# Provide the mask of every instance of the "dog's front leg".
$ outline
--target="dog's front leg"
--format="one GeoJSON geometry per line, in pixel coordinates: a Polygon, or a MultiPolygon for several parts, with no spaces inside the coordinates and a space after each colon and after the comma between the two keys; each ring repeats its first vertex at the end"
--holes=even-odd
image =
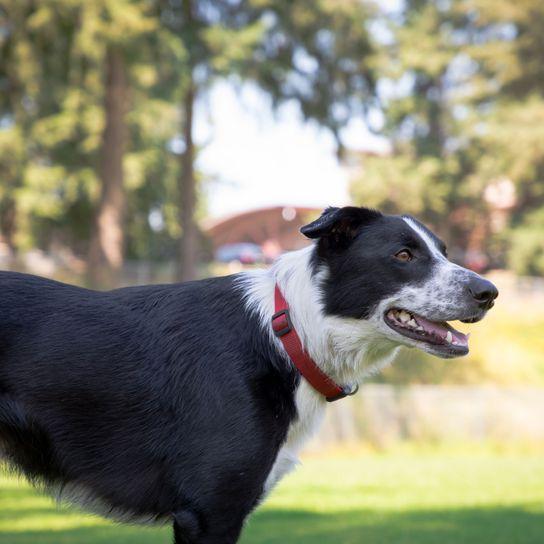
{"type": "Polygon", "coordinates": [[[182,511],[174,515],[174,522],[173,526],[174,532],[174,544],[235,544],[238,540],[243,524],[243,520],[223,529],[217,528],[219,530],[207,530],[201,526],[195,514],[187,511],[182,511]]]}

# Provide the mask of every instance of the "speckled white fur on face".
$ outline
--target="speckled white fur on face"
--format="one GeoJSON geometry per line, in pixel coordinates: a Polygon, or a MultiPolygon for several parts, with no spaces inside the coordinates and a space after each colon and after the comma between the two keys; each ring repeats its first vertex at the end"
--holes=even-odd
{"type": "Polygon", "coordinates": [[[464,306],[464,285],[469,275],[473,273],[466,269],[449,261],[440,250],[432,238],[414,221],[410,218],[404,216],[404,220],[424,242],[428,248],[433,258],[433,272],[424,284],[417,286],[407,286],[400,291],[395,298],[395,304],[401,307],[422,315],[432,315],[435,321],[446,321],[458,318],[460,308],[464,306]]]}

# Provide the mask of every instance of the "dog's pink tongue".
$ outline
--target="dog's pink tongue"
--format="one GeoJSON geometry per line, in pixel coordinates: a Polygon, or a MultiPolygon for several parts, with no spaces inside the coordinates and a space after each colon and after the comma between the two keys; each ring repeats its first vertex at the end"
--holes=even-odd
{"type": "Polygon", "coordinates": [[[468,346],[468,336],[462,333],[446,323],[439,323],[430,321],[420,316],[416,316],[415,318],[419,325],[424,328],[426,332],[445,341],[448,333],[451,332],[452,338],[456,344],[468,346]]]}

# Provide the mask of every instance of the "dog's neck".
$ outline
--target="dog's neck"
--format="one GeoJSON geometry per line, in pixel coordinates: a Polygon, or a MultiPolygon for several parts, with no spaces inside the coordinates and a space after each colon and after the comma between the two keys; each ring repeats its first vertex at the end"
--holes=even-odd
{"type": "Polygon", "coordinates": [[[270,333],[272,340],[282,349],[279,341],[273,336],[270,324],[270,319],[274,312],[274,287],[277,283],[289,304],[292,320],[306,350],[318,365],[332,378],[338,383],[345,384],[359,383],[366,377],[375,373],[392,361],[398,349],[397,345],[386,339],[377,332],[372,320],[362,320],[326,315],[323,302],[323,283],[329,271],[323,266],[314,274],[311,261],[315,247],[311,246],[300,250],[287,253],[279,258],[270,270],[247,273],[243,282],[246,290],[247,303],[250,309],[257,312],[265,327],[270,333]]]}

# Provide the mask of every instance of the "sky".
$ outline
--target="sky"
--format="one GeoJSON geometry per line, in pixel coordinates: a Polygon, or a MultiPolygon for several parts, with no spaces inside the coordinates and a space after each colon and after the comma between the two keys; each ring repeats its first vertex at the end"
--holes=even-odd
{"type": "MultiPolygon", "coordinates": [[[[239,90],[224,82],[215,85],[196,107],[195,139],[201,150],[197,166],[211,181],[206,182],[205,191],[209,216],[215,218],[250,209],[278,205],[324,207],[330,205],[344,205],[349,202],[348,175],[336,158],[334,141],[329,132],[313,123],[307,123],[302,120],[296,104],[287,104],[277,113],[273,112],[266,97],[253,86],[245,85],[239,90]]],[[[354,119],[342,134],[348,149],[362,149],[381,150],[386,146],[385,142],[367,131],[361,119],[354,119]]]]}

